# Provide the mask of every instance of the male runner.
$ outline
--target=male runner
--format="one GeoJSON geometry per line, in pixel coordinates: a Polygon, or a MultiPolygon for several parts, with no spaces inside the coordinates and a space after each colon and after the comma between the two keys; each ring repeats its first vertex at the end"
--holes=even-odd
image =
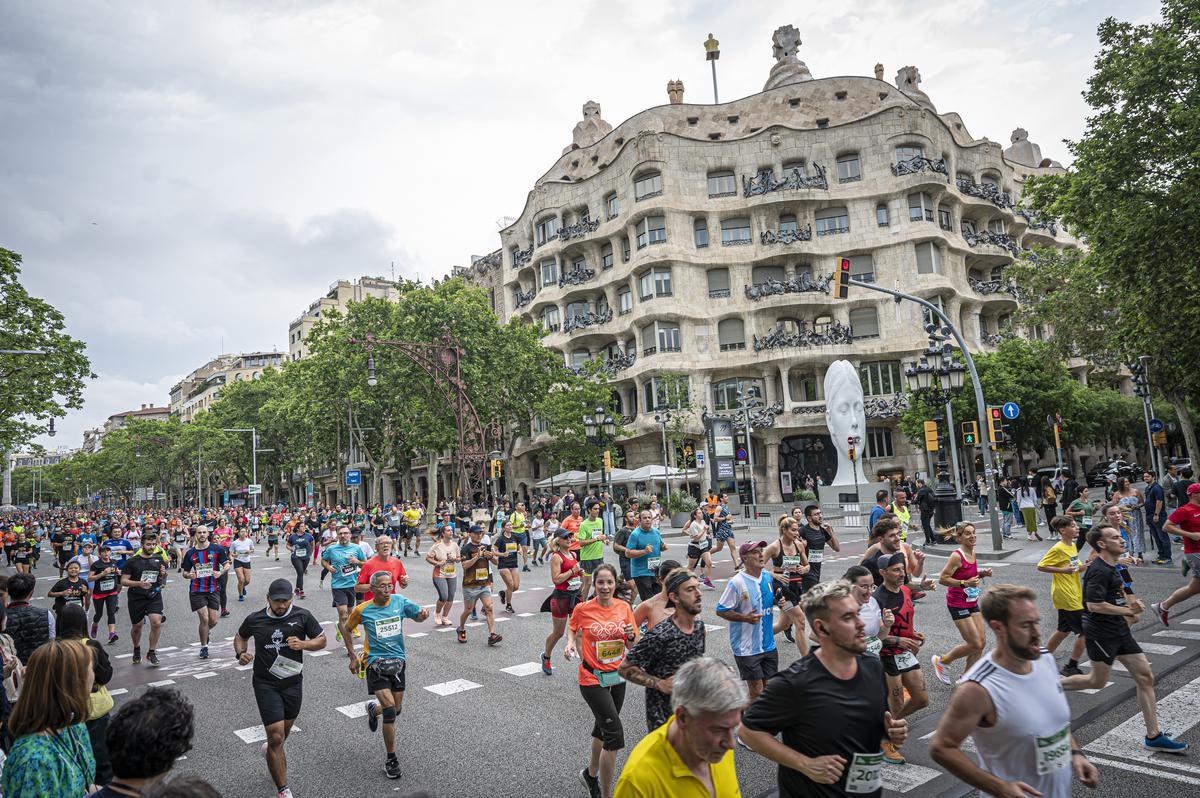
{"type": "Polygon", "coordinates": [[[716,614],[727,621],[730,644],[741,678],[746,682],[750,701],[754,701],[763,690],[768,680],[778,672],[778,654],[775,643],[775,634],[791,622],[782,613],[777,623],[774,612],[775,594],[772,574],[764,569],[763,549],[768,545],[764,541],[742,543],[738,552],[744,570],[731,577],[717,605],[716,614]]]}
{"type": "Polygon", "coordinates": [[[189,599],[191,610],[197,614],[199,626],[199,658],[207,660],[210,630],[216,626],[220,617],[218,586],[219,577],[229,571],[231,564],[226,548],[210,542],[207,527],[200,526],[195,529],[193,537],[194,545],[183,554],[180,564],[184,577],[190,580],[189,599]]]}
{"type": "Polygon", "coordinates": [[[821,581],[821,569],[824,551],[827,546],[835,552],[841,552],[840,543],[831,526],[824,522],[820,504],[808,504],[804,509],[804,521],[800,526],[800,537],[806,541],[807,547],[806,552],[809,564],[809,571],[803,574],[802,590],[806,592],[821,581]]]}
{"type": "Polygon", "coordinates": [[[321,561],[323,570],[331,574],[331,589],[333,606],[338,614],[338,640],[346,634],[345,624],[353,607],[358,603],[355,591],[355,587],[363,559],[361,548],[351,542],[351,529],[344,525],[337,528],[337,539],[335,544],[324,548],[321,561]]]}
{"type": "Polygon", "coordinates": [[[1190,572],[1190,578],[1186,584],[1160,603],[1152,604],[1151,608],[1164,626],[1169,625],[1169,612],[1170,608],[1192,596],[1200,594],[1200,483],[1191,483],[1185,488],[1187,501],[1183,503],[1170,514],[1163,526],[1163,534],[1179,536],[1183,541],[1183,558],[1185,566],[1185,573],[1190,572]]]}
{"type": "Polygon", "coordinates": [[[639,599],[645,601],[653,597],[659,591],[659,582],[658,569],[661,562],[661,553],[667,549],[667,545],[663,540],[658,529],[653,526],[653,514],[648,510],[644,510],[639,513],[639,525],[630,536],[626,544],[626,551],[630,564],[630,573],[637,587],[639,599]]]}
{"type": "Polygon", "coordinates": [[[406,657],[402,625],[405,618],[422,623],[428,618],[428,610],[393,592],[393,579],[390,573],[380,570],[371,577],[372,600],[358,605],[350,614],[343,637],[351,672],[357,675],[362,665],[360,658],[355,649],[353,631],[362,625],[366,633],[366,678],[368,691],[376,698],[367,705],[368,726],[372,734],[378,729],[380,715],[383,721],[383,738],[386,755],[384,773],[390,779],[400,779],[401,771],[395,749],[395,720],[401,709],[406,685],[406,657]]]}
{"type": "Polygon", "coordinates": [[[162,618],[164,609],[161,591],[166,579],[167,569],[162,558],[155,553],[157,533],[149,529],[141,535],[141,548],[126,559],[121,571],[121,585],[128,589],[128,608],[131,624],[131,640],[133,644],[132,664],[139,664],[142,658],[140,644],[144,620],[148,617],[150,621],[149,644],[146,660],[156,668],[160,664],[155,651],[161,630],[162,618]]]}
{"type": "MultiPolygon", "coordinates": [[[[898,720],[904,719],[928,705],[928,695],[917,655],[924,641],[924,635],[916,631],[914,620],[915,610],[910,589],[904,582],[906,574],[906,557],[903,551],[880,555],[877,559],[877,566],[883,580],[874,595],[882,611],[892,611],[893,623],[885,635],[881,634],[882,648],[881,655],[888,691],[888,702],[892,717],[898,720]]],[[[883,742],[884,760],[891,764],[904,764],[904,758],[891,742],[883,742]]]]}
{"type": "Polygon", "coordinates": [[[369,583],[371,576],[378,571],[386,571],[393,576],[393,585],[397,585],[402,589],[408,586],[408,578],[404,566],[400,559],[391,556],[391,549],[396,545],[388,535],[377,537],[375,555],[365,561],[357,574],[356,593],[363,594],[364,600],[371,600],[372,596],[369,583]]]}
{"type": "Polygon", "coordinates": [[[499,559],[499,554],[491,545],[483,543],[483,528],[479,525],[473,525],[469,532],[469,540],[460,547],[462,574],[463,610],[456,633],[459,643],[465,643],[467,638],[465,628],[466,623],[477,602],[482,602],[488,631],[488,645],[493,646],[502,641],[502,636],[495,633],[495,622],[491,586],[493,579],[491,565],[499,559]]]}
{"type": "Polygon", "coordinates": [[[278,791],[279,798],[293,798],[287,784],[287,765],[284,744],[301,709],[302,691],[303,651],[320,651],[326,647],[326,639],[319,623],[308,610],[293,605],[293,586],[285,579],[276,579],[270,584],[267,595],[268,606],[244,618],[234,638],[234,651],[239,663],[244,666],[253,661],[252,689],[267,738],[262,747],[269,771],[278,791]],[[254,655],[247,651],[247,642],[254,639],[254,655]]]}
{"type": "Polygon", "coordinates": [[[585,601],[590,597],[591,575],[603,561],[603,545],[608,539],[604,532],[604,522],[600,517],[601,503],[597,501],[588,506],[588,518],[581,522],[575,538],[580,545],[579,554],[582,577],[580,600],[585,601]]]}
{"type": "Polygon", "coordinates": [[[1040,572],[1052,574],[1051,599],[1057,615],[1056,631],[1048,638],[1047,649],[1052,655],[1058,646],[1071,634],[1076,635],[1068,663],[1060,670],[1063,677],[1083,674],[1078,664],[1084,650],[1082,587],[1080,575],[1086,567],[1080,560],[1076,545],[1078,530],[1074,518],[1068,515],[1055,517],[1049,524],[1051,530],[1059,534],[1061,540],[1050,548],[1038,563],[1037,568],[1040,572]]]}
{"type": "Polygon", "coordinates": [[[523,502],[518,502],[515,510],[509,518],[514,536],[517,540],[522,561],[522,572],[530,572],[528,563],[529,555],[529,548],[528,519],[523,502]]]}

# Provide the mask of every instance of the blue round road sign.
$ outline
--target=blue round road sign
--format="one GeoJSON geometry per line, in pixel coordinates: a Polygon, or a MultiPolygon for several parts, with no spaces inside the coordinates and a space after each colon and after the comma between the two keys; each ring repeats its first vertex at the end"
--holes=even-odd
{"type": "Polygon", "coordinates": [[[1005,402],[1002,408],[1003,415],[1010,420],[1015,420],[1020,414],[1019,406],[1014,402],[1005,402]]]}
{"type": "Polygon", "coordinates": [[[1165,425],[1163,421],[1155,418],[1150,420],[1149,424],[1149,428],[1152,433],[1157,433],[1161,432],[1165,429],[1165,425]]]}

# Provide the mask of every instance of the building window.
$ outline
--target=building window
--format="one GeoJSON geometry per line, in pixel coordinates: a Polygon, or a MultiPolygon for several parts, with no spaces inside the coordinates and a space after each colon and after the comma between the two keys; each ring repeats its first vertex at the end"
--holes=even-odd
{"type": "Polygon", "coordinates": [[[619,206],[616,192],[612,192],[605,197],[605,202],[607,210],[607,218],[611,220],[617,217],[619,212],[619,206]]]}
{"type": "Polygon", "coordinates": [[[552,332],[557,331],[560,327],[560,315],[557,307],[547,307],[542,314],[542,324],[545,329],[552,332]]]}
{"type": "Polygon", "coordinates": [[[971,175],[967,173],[963,172],[956,172],[956,182],[973,183],[973,179],[971,175]]]}
{"type": "Polygon", "coordinates": [[[779,217],[779,230],[781,233],[786,231],[797,232],[799,231],[798,222],[796,216],[791,214],[786,214],[779,217]]]}
{"type": "Polygon", "coordinates": [[[618,308],[620,316],[631,312],[633,303],[632,298],[632,291],[628,288],[623,288],[618,291],[618,308]]]}
{"type": "Polygon", "coordinates": [[[939,248],[931,241],[914,244],[918,274],[940,274],[942,270],[942,257],[939,248]]]}
{"type": "Polygon", "coordinates": [[[799,319],[788,317],[782,317],[776,320],[776,329],[783,332],[793,334],[799,333],[803,326],[799,319]]]}
{"type": "Polygon", "coordinates": [[[739,318],[722,319],[718,324],[719,348],[721,352],[742,350],[746,349],[743,321],[739,318]]]}
{"type": "Polygon", "coordinates": [[[566,307],[566,320],[570,322],[581,317],[586,315],[589,311],[589,306],[587,301],[577,301],[569,303],[566,307]]]}
{"type": "Polygon", "coordinates": [[[892,436],[892,429],[885,427],[867,427],[867,445],[864,457],[868,459],[877,459],[890,458],[894,456],[892,436]]]}
{"type": "Polygon", "coordinates": [[[722,245],[726,246],[747,244],[751,243],[750,222],[748,218],[737,218],[722,221],[721,226],[722,245]]]}
{"type": "Polygon", "coordinates": [[[996,218],[989,221],[988,224],[988,229],[991,233],[998,234],[1002,234],[1006,233],[1003,219],[996,218]]]}
{"type": "Polygon", "coordinates": [[[547,286],[556,285],[559,277],[557,263],[556,259],[550,258],[540,262],[540,267],[541,282],[542,286],[547,286]]]}
{"type": "Polygon", "coordinates": [[[879,328],[878,313],[875,307],[852,309],[849,313],[849,321],[852,337],[857,340],[875,338],[879,337],[879,328]]]}
{"type": "Polygon", "coordinates": [[[895,394],[904,392],[904,386],[901,380],[901,370],[899,361],[877,361],[864,363],[859,366],[861,383],[865,395],[871,396],[895,394]]]}
{"type": "Polygon", "coordinates": [[[983,174],[980,181],[982,186],[989,186],[999,193],[1000,189],[999,180],[994,175],[988,174],[983,174]]]}
{"type": "Polygon", "coordinates": [[[634,187],[634,192],[636,201],[660,195],[662,194],[662,180],[661,173],[657,171],[647,172],[635,178],[634,187]]]}
{"type": "Polygon", "coordinates": [[[879,204],[876,208],[876,216],[878,227],[887,227],[890,223],[888,209],[886,204],[879,204]]]}
{"type": "Polygon", "coordinates": [[[838,157],[836,162],[837,164],[839,182],[843,183],[861,180],[860,162],[858,153],[850,153],[838,157]]]}
{"type": "MultiPolygon", "coordinates": [[[[922,319],[924,325],[934,324],[941,326],[941,319],[936,317],[929,309],[922,307],[922,319]]],[[[926,300],[945,315],[945,304],[942,296],[938,295],[929,297],[926,300]]]]}
{"type": "Polygon", "coordinates": [[[789,378],[793,381],[791,395],[792,401],[801,402],[807,402],[818,400],[816,385],[816,379],[814,375],[808,374],[798,374],[792,373],[789,378]]]}
{"type": "Polygon", "coordinates": [[[949,231],[953,231],[953,219],[952,214],[948,206],[944,204],[940,204],[938,210],[939,225],[942,230],[949,231]]]}
{"type": "Polygon", "coordinates": [[[667,408],[681,408],[687,404],[687,384],[681,380],[669,385],[664,381],[656,377],[648,380],[643,384],[643,399],[646,411],[651,412],[667,408]]]}
{"type": "Polygon", "coordinates": [[[735,196],[737,192],[736,187],[736,179],[733,171],[718,171],[707,174],[707,191],[710,198],[730,196],[735,196]]]}
{"type": "Polygon", "coordinates": [[[696,218],[694,221],[694,240],[696,248],[704,248],[708,246],[709,242],[708,232],[705,218],[696,218]]]}
{"type": "MultiPolygon", "coordinates": [[[[581,368],[590,358],[590,354],[588,350],[584,349],[579,349],[572,352],[569,359],[569,364],[572,368],[577,369],[581,368]]],[[[570,315],[568,311],[568,319],[570,315]]]]}
{"type": "Polygon", "coordinates": [[[637,246],[639,250],[650,244],[658,244],[666,241],[665,222],[665,216],[649,216],[642,219],[637,226],[637,246]]]}
{"type": "Polygon", "coordinates": [[[923,157],[923,148],[918,145],[906,145],[896,147],[895,152],[895,156],[897,164],[915,157],[923,157]]]}
{"type": "Polygon", "coordinates": [[[730,277],[728,268],[718,268],[707,271],[708,294],[709,298],[728,298],[731,296],[730,285],[730,277]]]}
{"type": "Polygon", "coordinates": [[[680,332],[678,324],[674,322],[660,322],[655,323],[657,346],[659,352],[677,352],[681,351],[680,336],[680,332]]]}
{"type": "Polygon", "coordinates": [[[631,256],[630,245],[630,241],[628,237],[623,237],[622,242],[623,262],[629,262],[631,256]]]}
{"type": "Polygon", "coordinates": [[[873,260],[871,255],[868,254],[849,256],[850,266],[850,278],[865,282],[875,282],[875,274],[873,270],[873,260]]]}
{"type": "Polygon", "coordinates": [[[756,284],[763,284],[770,280],[785,281],[785,270],[783,266],[777,265],[763,265],[754,267],[752,273],[752,281],[756,284]]]}
{"type": "Polygon", "coordinates": [[[639,279],[640,299],[647,300],[655,296],[662,297],[672,295],[671,267],[656,267],[640,275],[639,279]]]}
{"type": "Polygon", "coordinates": [[[798,173],[800,178],[807,177],[806,165],[804,161],[801,160],[784,163],[782,169],[783,178],[786,179],[793,171],[798,173]]]}
{"type": "Polygon", "coordinates": [[[731,378],[714,383],[712,387],[714,409],[721,411],[730,411],[738,409],[738,395],[739,388],[744,392],[755,389],[760,398],[765,397],[762,379],[747,379],[731,378]]]}
{"type": "Polygon", "coordinates": [[[964,236],[969,235],[974,236],[977,232],[977,227],[975,221],[972,219],[963,218],[961,224],[962,232],[964,236]]]}
{"type": "Polygon", "coordinates": [[[536,226],[536,241],[539,247],[557,236],[559,228],[559,219],[555,216],[551,216],[539,221],[536,226]]]}
{"type": "Polygon", "coordinates": [[[610,269],[613,265],[613,249],[611,243],[604,243],[601,248],[601,263],[602,269],[610,269]]]}
{"type": "Polygon", "coordinates": [[[910,194],[908,198],[909,206],[909,215],[910,221],[933,221],[934,215],[934,211],[931,198],[929,194],[922,192],[910,194]]]}
{"type": "Polygon", "coordinates": [[[821,236],[849,232],[848,212],[845,207],[834,207],[821,210],[816,213],[817,236],[821,236]]]}

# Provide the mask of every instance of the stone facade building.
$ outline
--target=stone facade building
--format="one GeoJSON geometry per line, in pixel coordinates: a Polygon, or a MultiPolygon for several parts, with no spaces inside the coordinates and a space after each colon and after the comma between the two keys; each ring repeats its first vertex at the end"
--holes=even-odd
{"type": "MultiPolygon", "coordinates": [[[[903,67],[893,84],[865,76],[814,78],[796,55],[799,37],[781,27],[766,91],[728,103],[704,106],[682,102],[683,86],[672,80],[672,103],[643,111],[615,127],[601,120],[599,105],[589,102],[570,146],[535,184],[517,220],[501,231],[501,248],[462,271],[489,290],[502,321],[517,314],[547,327],[544,343],[576,368],[591,359],[605,360],[627,435],[619,443],[627,468],[662,462],[662,440],[654,410],[680,403],[663,375],[686,375],[689,437],[703,448],[702,412],[730,414],[739,386],[755,385],[766,402],[751,438],[760,501],[780,501],[787,482],[800,487],[806,474],[830,476],[832,456],[824,415],[823,377],[829,362],[846,358],[859,366],[866,399],[865,467],[868,478],[927,470],[925,458],[894,427],[905,402],[902,369],[928,345],[921,308],[862,289],[839,301],[829,291],[830,276],[843,257],[849,259],[853,276],[916,294],[941,306],[975,351],[988,351],[1003,335],[1043,335],[1011,325],[1016,293],[1004,271],[1023,250],[1035,245],[1080,246],[1051,220],[1040,219],[1022,207],[1021,188],[1027,176],[1060,171],[1018,128],[1010,148],[973,136],[957,113],[940,113],[921,88],[917,68],[903,67]]],[[[539,454],[545,438],[535,427],[517,448],[507,476],[509,491],[522,492],[551,473],[539,454]]]]}
{"type": "Polygon", "coordinates": [[[355,280],[336,280],[329,287],[326,293],[312,302],[306,310],[290,322],[288,331],[289,339],[288,360],[299,360],[308,354],[304,347],[308,334],[319,319],[331,309],[337,309],[344,317],[350,302],[359,302],[371,297],[394,301],[398,295],[395,281],[382,278],[365,276],[355,280]]]}
{"type": "Polygon", "coordinates": [[[229,383],[260,378],[266,368],[278,368],[286,357],[285,353],[277,351],[266,351],[241,354],[222,354],[192,372],[170,389],[170,415],[177,416],[185,423],[190,422],[200,412],[207,409],[219,398],[222,388],[229,383]]]}

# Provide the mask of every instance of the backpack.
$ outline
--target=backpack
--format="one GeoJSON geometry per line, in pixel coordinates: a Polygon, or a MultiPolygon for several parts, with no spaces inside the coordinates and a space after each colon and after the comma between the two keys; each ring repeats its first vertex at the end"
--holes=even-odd
{"type": "Polygon", "coordinates": [[[25,666],[20,662],[13,639],[7,634],[0,634],[0,650],[5,664],[14,663],[14,667],[11,673],[3,679],[3,686],[9,701],[15,703],[19,697],[21,686],[23,682],[25,666]]]}

